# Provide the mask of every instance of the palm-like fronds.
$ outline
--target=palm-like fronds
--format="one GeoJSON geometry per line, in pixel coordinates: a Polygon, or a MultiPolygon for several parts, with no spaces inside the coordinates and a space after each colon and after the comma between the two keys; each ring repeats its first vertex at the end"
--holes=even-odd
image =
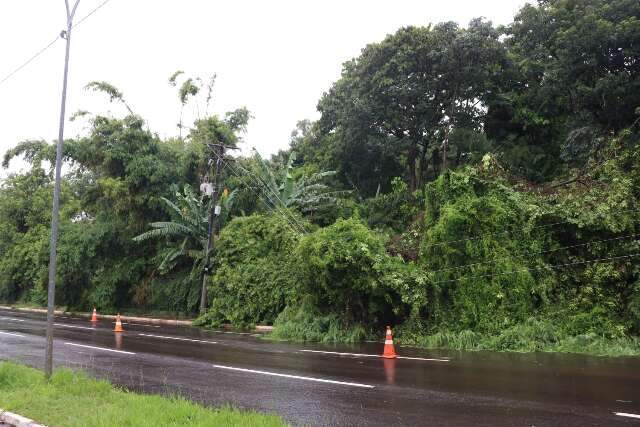
{"type": "Polygon", "coordinates": [[[293,174],[295,155],[292,151],[285,168],[274,172],[256,151],[255,156],[257,160],[257,173],[259,181],[264,185],[263,192],[265,199],[270,201],[269,206],[275,208],[297,208],[305,212],[317,210],[322,207],[337,203],[339,198],[350,193],[349,191],[331,191],[329,186],[322,182],[328,177],[335,175],[336,171],[326,171],[315,173],[309,176],[303,176],[296,179],[293,174]]]}
{"type": "Polygon", "coordinates": [[[169,271],[175,267],[181,258],[190,258],[193,262],[192,272],[200,269],[207,242],[208,224],[208,212],[210,204],[202,198],[197,196],[189,186],[185,186],[182,192],[176,192],[176,203],[163,197],[162,199],[169,209],[174,219],[173,221],[154,222],[149,224],[152,229],[133,238],[137,243],[151,239],[165,238],[169,246],[162,254],[162,260],[159,265],[159,271],[169,271]]]}

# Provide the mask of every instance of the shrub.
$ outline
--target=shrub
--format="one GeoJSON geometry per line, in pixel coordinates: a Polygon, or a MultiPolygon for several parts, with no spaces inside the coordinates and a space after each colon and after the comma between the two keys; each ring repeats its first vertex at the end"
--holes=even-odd
{"type": "Polygon", "coordinates": [[[300,341],[325,342],[325,343],[336,342],[344,342],[353,343],[362,341],[368,336],[364,326],[360,324],[350,324],[346,323],[335,314],[323,314],[318,312],[316,308],[309,304],[303,304],[299,306],[292,306],[288,307],[279,315],[274,324],[274,329],[271,336],[276,339],[300,341]]]}
{"type": "Polygon", "coordinates": [[[214,326],[227,321],[236,326],[243,327],[258,323],[272,323],[285,306],[291,294],[294,283],[290,269],[291,257],[297,238],[284,218],[278,215],[253,215],[234,218],[222,231],[216,244],[215,273],[211,279],[210,292],[211,302],[209,311],[204,318],[200,319],[199,324],[214,326]]]}
{"type": "Polygon", "coordinates": [[[304,298],[322,313],[334,314],[347,323],[359,323],[375,325],[385,321],[392,317],[393,302],[399,300],[393,290],[384,283],[381,266],[387,259],[383,237],[371,230],[358,219],[339,220],[332,225],[305,236],[296,248],[295,257],[295,272],[297,283],[297,295],[304,298]]]}

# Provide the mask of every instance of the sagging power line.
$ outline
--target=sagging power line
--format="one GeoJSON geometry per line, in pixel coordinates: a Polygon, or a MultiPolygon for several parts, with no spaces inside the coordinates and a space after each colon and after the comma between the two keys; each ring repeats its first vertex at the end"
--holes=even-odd
{"type": "MultiPolygon", "coordinates": [[[[443,246],[448,244],[459,243],[468,241],[472,241],[479,240],[486,236],[495,236],[508,235],[514,232],[508,230],[506,231],[501,231],[485,233],[478,234],[473,237],[462,239],[458,239],[446,241],[432,243],[424,246],[425,248],[443,246]]],[[[565,224],[573,224],[572,220],[563,221],[549,224],[544,224],[539,226],[531,227],[531,230],[546,228],[552,227],[565,224]]],[[[631,209],[617,211],[617,213],[625,213],[638,210],[636,207],[631,209]]]]}
{"type": "Polygon", "coordinates": [[[589,264],[631,258],[640,256],[640,253],[635,253],[622,256],[595,259],[591,260],[568,263],[546,266],[538,268],[525,268],[508,272],[471,276],[460,277],[462,278],[431,282],[435,284],[457,282],[471,279],[508,275],[517,274],[523,272],[530,272],[541,271],[549,269],[563,269],[571,266],[589,264]]]}
{"type": "Polygon", "coordinates": [[[493,263],[493,262],[504,259],[521,258],[534,255],[539,255],[549,253],[581,247],[588,246],[599,243],[603,243],[640,237],[640,234],[633,234],[606,239],[591,241],[584,243],[555,248],[536,252],[529,252],[519,255],[513,255],[500,257],[496,257],[486,261],[467,264],[459,266],[429,271],[432,273],[444,272],[449,271],[453,271],[474,266],[476,266],[493,263]]]}
{"type": "MultiPolygon", "coordinates": [[[[259,187],[266,189],[267,190],[262,192],[272,205],[274,210],[282,216],[292,228],[295,233],[300,234],[305,234],[306,232],[303,226],[293,214],[283,207],[283,203],[279,196],[271,188],[252,172],[238,165],[238,169],[240,169],[259,187]],[[274,196],[281,203],[278,203],[270,196],[274,196]]],[[[236,177],[242,179],[241,174],[224,159],[222,159],[226,167],[228,167],[236,177]]],[[[270,208],[268,204],[266,204],[268,208],[270,208]]]]}
{"type": "MultiPolygon", "coordinates": [[[[268,203],[265,203],[268,209],[279,214],[284,219],[291,231],[298,235],[304,234],[304,230],[301,230],[297,225],[297,223],[291,221],[291,219],[285,214],[290,212],[286,211],[286,209],[284,214],[281,208],[273,200],[268,194],[258,190],[260,187],[264,187],[264,184],[257,183],[259,187],[248,187],[255,191],[259,195],[264,194],[265,196],[274,207],[270,207],[268,203]]],[[[233,175],[242,180],[242,175],[228,162],[224,159],[222,159],[223,165],[231,171],[233,175]]],[[[252,176],[248,175],[250,179],[254,180],[252,176]]]]}

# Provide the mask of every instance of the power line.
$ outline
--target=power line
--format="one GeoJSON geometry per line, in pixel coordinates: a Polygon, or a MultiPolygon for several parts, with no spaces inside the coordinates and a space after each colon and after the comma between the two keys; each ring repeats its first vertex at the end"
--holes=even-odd
{"type": "Polygon", "coordinates": [[[112,0],[104,0],[103,2],[93,9],[76,23],[74,27],[74,28],[79,26],[80,25],[87,19],[96,12],[104,6],[109,2],[112,0]]]}
{"type": "MultiPolygon", "coordinates": [[[[297,224],[292,222],[289,217],[284,214],[278,210],[276,210],[276,213],[280,214],[290,228],[294,233],[299,235],[304,234],[304,231],[299,229],[297,226],[297,224]]],[[[241,176],[233,166],[224,159],[220,159],[230,171],[237,177],[241,179],[241,176]]],[[[273,199],[271,199],[267,193],[265,195],[273,205],[274,207],[279,205],[274,203],[273,199]]],[[[267,208],[273,211],[276,209],[272,208],[267,204],[267,208]]],[[[259,194],[258,190],[254,190],[255,192],[259,194]]]]}
{"type": "Polygon", "coordinates": [[[536,252],[530,252],[520,255],[496,257],[486,261],[467,264],[459,266],[429,271],[433,273],[458,270],[463,268],[491,263],[502,259],[521,258],[533,255],[537,255],[565,250],[579,247],[593,245],[591,244],[601,243],[632,238],[640,236],[640,234],[632,234],[629,235],[606,239],[590,241],[585,243],[572,245],[536,252]]]}
{"type": "MultiPolygon", "coordinates": [[[[280,202],[278,206],[288,212],[290,216],[297,225],[301,229],[302,233],[306,233],[304,224],[299,221],[296,217],[284,208],[284,203],[277,192],[272,188],[267,184],[269,183],[264,182],[260,176],[245,168],[241,166],[239,166],[240,169],[251,176],[255,177],[256,180],[274,196],[280,202]]],[[[278,205],[270,199],[271,203],[275,206],[278,205]]]]}
{"type": "MultiPolygon", "coordinates": [[[[273,194],[280,203],[281,206],[284,206],[284,203],[277,192],[272,188],[269,184],[262,180],[262,177],[243,167],[238,166],[247,173],[252,175],[256,177],[264,186],[268,190],[273,194]]],[[[292,213],[291,216],[303,231],[303,233],[306,232],[305,225],[298,220],[292,213]]],[[[259,155],[258,158],[265,168],[267,166],[259,155]]],[[[253,149],[257,154],[257,150],[253,146],[253,149]]]]}
{"type": "MultiPolygon", "coordinates": [[[[452,240],[433,243],[424,246],[429,247],[442,246],[448,244],[455,243],[459,243],[467,241],[473,241],[478,240],[485,236],[489,236],[494,235],[496,236],[510,234],[514,231],[510,231],[502,231],[486,233],[480,234],[470,238],[452,240]]],[[[574,222],[570,220],[548,224],[532,227],[531,230],[545,228],[553,227],[559,225],[572,223],[574,222]]],[[[616,213],[624,213],[638,210],[634,208],[626,210],[619,211],[616,213]]]]}
{"type": "MultiPolygon", "coordinates": [[[[261,181],[259,181],[250,174],[248,174],[250,179],[259,186],[255,192],[259,195],[264,195],[268,200],[272,206],[271,208],[268,203],[265,203],[267,208],[280,214],[287,222],[291,227],[294,232],[300,235],[305,234],[305,231],[300,225],[296,218],[290,212],[285,209],[279,204],[275,202],[268,192],[261,191],[257,191],[260,187],[264,188],[265,187],[269,190],[271,189],[261,181]]],[[[237,170],[232,169],[238,178],[241,178],[240,174],[237,173],[237,170]]],[[[245,168],[238,166],[238,168],[248,172],[245,168]]]]}
{"type": "Polygon", "coordinates": [[[55,36],[57,37],[51,41],[51,42],[41,49],[22,64],[15,69],[4,77],[4,78],[0,80],[0,85],[1,85],[29,64],[48,49],[52,46],[59,40],[59,36],[55,36]]]}
{"type": "MultiPolygon", "coordinates": [[[[59,34],[50,42],[30,57],[23,63],[17,67],[12,71],[0,80],[0,86],[28,65],[42,54],[54,45],[60,38],[59,34]]],[[[104,0],[103,2],[78,21],[72,28],[76,28],[92,15],[105,5],[112,0],[104,0]]]]}
{"type": "Polygon", "coordinates": [[[640,256],[640,253],[635,253],[629,255],[605,258],[561,264],[553,265],[534,269],[526,268],[509,272],[464,277],[455,279],[432,282],[434,284],[456,282],[468,279],[481,278],[516,274],[522,272],[532,272],[550,269],[560,269],[575,265],[579,265],[602,262],[635,257],[640,256]]]}
{"type": "MultiPolygon", "coordinates": [[[[304,234],[304,231],[300,229],[296,223],[291,221],[291,220],[273,200],[268,194],[261,191],[259,187],[254,187],[256,188],[248,187],[253,189],[255,193],[262,197],[266,197],[272,205],[271,207],[264,199],[267,209],[280,215],[286,222],[288,226],[295,234],[300,235],[304,234]]],[[[229,168],[235,176],[241,179],[241,175],[233,168],[227,163],[226,163],[229,168]]]]}
{"type": "MultiPolygon", "coordinates": [[[[253,182],[268,190],[268,192],[263,192],[273,206],[289,223],[294,225],[297,233],[301,234],[305,234],[306,232],[303,226],[296,217],[282,206],[284,204],[277,193],[267,184],[262,181],[259,176],[256,175],[243,167],[238,165],[238,168],[245,172],[253,182]],[[279,204],[275,202],[271,196],[269,196],[269,192],[280,202],[279,204]]],[[[222,160],[232,171],[238,178],[241,178],[239,174],[223,159],[222,160]]]]}

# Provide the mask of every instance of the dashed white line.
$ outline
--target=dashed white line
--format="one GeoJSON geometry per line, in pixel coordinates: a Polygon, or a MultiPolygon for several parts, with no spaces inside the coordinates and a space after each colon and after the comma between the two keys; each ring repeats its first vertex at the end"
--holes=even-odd
{"type": "Polygon", "coordinates": [[[111,349],[105,348],[86,345],[78,344],[67,342],[64,344],[79,347],[86,348],[103,351],[118,353],[122,354],[135,355],[136,353],[125,351],[111,349]]]}
{"type": "Polygon", "coordinates": [[[73,325],[62,324],[58,323],[54,323],[54,326],[56,326],[68,328],[81,329],[92,330],[96,330],[96,328],[92,327],[79,326],[73,325]]]}
{"type": "Polygon", "coordinates": [[[615,415],[625,417],[631,418],[640,419],[640,415],[638,414],[627,413],[621,412],[614,412],[615,415]]]}
{"type": "Polygon", "coordinates": [[[427,358],[413,357],[401,356],[397,356],[398,359],[415,360],[427,361],[446,362],[450,362],[450,359],[438,358],[427,358]]]}
{"type": "Polygon", "coordinates": [[[137,335],[142,336],[156,338],[162,339],[166,339],[184,341],[195,342],[211,344],[218,344],[218,342],[214,341],[201,340],[176,337],[168,336],[164,336],[140,333],[137,335]]]}
{"type": "Polygon", "coordinates": [[[229,334],[246,335],[251,335],[251,333],[247,332],[237,332],[227,331],[213,330],[212,332],[218,333],[229,334]]]}
{"type": "Polygon", "coordinates": [[[6,332],[0,331],[0,334],[5,335],[19,337],[23,338],[24,336],[24,335],[13,333],[6,332]]]}
{"type": "Polygon", "coordinates": [[[257,374],[280,377],[300,380],[317,382],[334,384],[357,387],[370,389],[375,388],[375,386],[366,384],[347,382],[326,379],[310,377],[299,376],[295,375],[284,374],[273,372],[249,369],[213,364],[215,365],[211,365],[216,368],[221,369],[257,374]]]}
{"type": "MultiPolygon", "coordinates": [[[[304,352],[326,354],[330,354],[342,356],[367,357],[378,357],[376,358],[382,357],[381,355],[367,354],[352,353],[340,352],[327,351],[313,350],[309,350],[303,349],[305,350],[299,350],[300,352],[304,352]]],[[[425,358],[415,357],[397,356],[398,359],[417,360],[426,361],[449,362],[449,359],[437,358],[425,358]]]]}
{"type": "Polygon", "coordinates": [[[130,323],[131,325],[136,326],[147,327],[160,328],[160,326],[156,325],[136,324],[138,323],[130,323]]]}
{"type": "Polygon", "coordinates": [[[8,317],[0,317],[0,320],[6,320],[18,322],[22,322],[26,321],[24,319],[20,319],[8,317]]]}

